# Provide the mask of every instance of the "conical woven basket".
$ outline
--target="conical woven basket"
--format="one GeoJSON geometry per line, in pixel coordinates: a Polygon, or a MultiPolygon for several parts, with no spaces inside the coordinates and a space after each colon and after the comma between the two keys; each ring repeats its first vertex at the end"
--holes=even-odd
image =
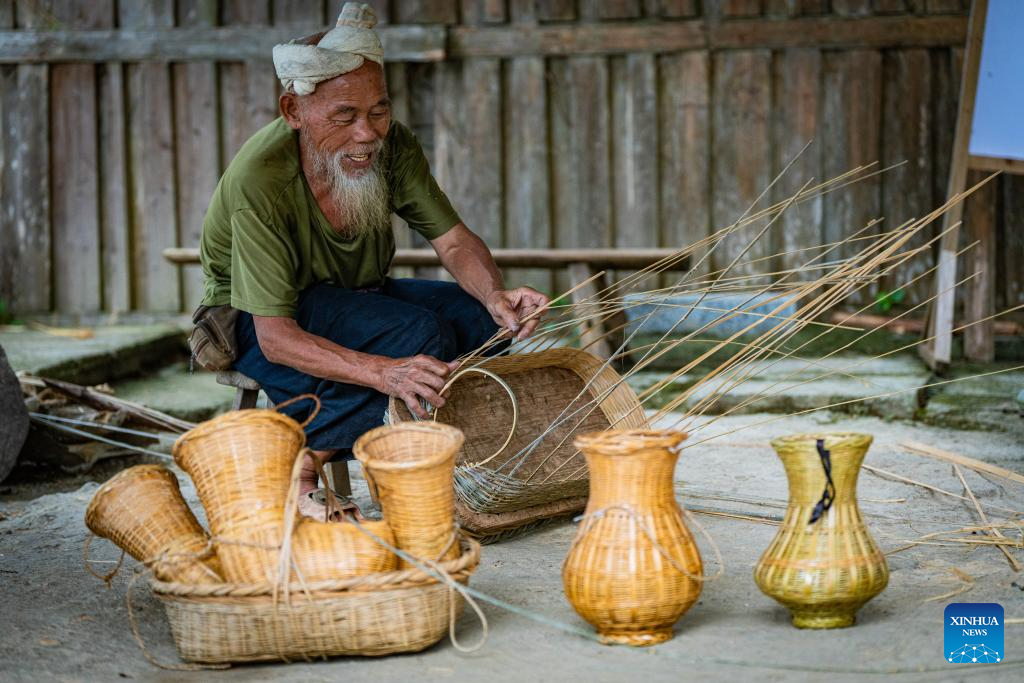
{"type": "MultiPolygon", "coordinates": [[[[611,367],[592,354],[572,348],[556,348],[533,353],[487,358],[475,366],[499,376],[513,392],[518,408],[516,428],[505,450],[497,457],[491,457],[507,439],[513,422],[512,402],[503,388],[486,376],[467,374],[450,387],[445,406],[438,411],[436,420],[460,428],[467,438],[456,459],[456,508],[461,528],[486,542],[511,535],[517,529],[529,528],[546,519],[573,514],[584,507],[589,486],[587,465],[572,443],[574,435],[609,429],[644,429],[650,425],[634,392],[611,367]],[[537,437],[561,420],[538,444],[537,437]]],[[[415,420],[401,400],[389,400],[389,417],[393,425],[415,420]]]]}
{"type": "Polygon", "coordinates": [[[791,610],[793,625],[803,628],[836,628],[853,625],[858,609],[884,589],[888,581],[887,563],[864,522],[857,503],[856,488],[860,466],[872,441],[871,435],[854,433],[797,434],[774,440],[772,445],[785,467],[790,491],[789,505],[782,526],[755,568],[754,577],[759,589],[791,610]],[[815,522],[811,520],[828,484],[822,456],[817,447],[819,440],[828,456],[834,495],[830,505],[815,522]]]}
{"type": "MultiPolygon", "coordinates": [[[[371,430],[357,440],[353,449],[356,457],[375,482],[383,514],[394,534],[397,547],[417,558],[434,561],[453,559],[458,553],[455,530],[453,476],[454,458],[463,441],[463,434],[456,428],[436,423],[424,422],[381,427],[371,430]]],[[[403,559],[399,566],[409,566],[403,559]]]]}
{"type": "Polygon", "coordinates": [[[177,464],[190,475],[205,509],[227,580],[231,582],[254,583],[274,581],[277,575],[278,550],[282,541],[282,521],[294,463],[305,441],[302,427],[291,418],[272,410],[253,409],[230,412],[201,424],[180,437],[174,446],[173,453],[177,464]]]}
{"type": "Polygon", "coordinates": [[[596,627],[603,642],[633,645],[651,645],[671,639],[673,624],[695,603],[702,589],[702,560],[674,496],[674,471],[678,453],[674,448],[687,437],[681,432],[634,430],[581,435],[575,442],[586,456],[591,469],[591,493],[583,521],[563,566],[563,582],[567,599],[581,616],[596,627]]]}
{"type": "Polygon", "coordinates": [[[160,580],[194,584],[222,583],[223,579],[219,561],[208,544],[208,537],[183,498],[175,474],[165,467],[151,464],[132,467],[122,471],[103,484],[95,493],[85,513],[85,523],[94,534],[112,541],[134,558],[152,568],[160,580]]]}

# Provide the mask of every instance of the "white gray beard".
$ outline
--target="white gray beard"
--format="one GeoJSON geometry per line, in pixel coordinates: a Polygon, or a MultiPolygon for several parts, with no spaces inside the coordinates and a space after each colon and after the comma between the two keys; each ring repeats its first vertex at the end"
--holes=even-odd
{"type": "Polygon", "coordinates": [[[382,142],[374,154],[374,160],[371,166],[359,174],[346,174],[342,161],[344,155],[341,151],[331,154],[322,152],[313,145],[309,145],[314,172],[319,180],[327,183],[330,188],[332,201],[338,213],[346,236],[352,238],[366,234],[391,230],[390,193],[384,170],[387,151],[382,142]]]}

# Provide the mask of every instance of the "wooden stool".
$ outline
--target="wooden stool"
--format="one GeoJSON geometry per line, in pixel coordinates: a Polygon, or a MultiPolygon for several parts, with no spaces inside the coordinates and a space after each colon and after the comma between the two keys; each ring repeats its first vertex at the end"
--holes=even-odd
{"type": "MultiPolygon", "coordinates": [[[[256,407],[261,388],[258,382],[247,376],[237,371],[222,371],[217,373],[216,378],[217,383],[226,386],[236,387],[236,392],[232,406],[233,410],[251,409],[256,407]]],[[[343,496],[352,496],[352,491],[347,461],[337,463],[328,463],[325,467],[328,481],[326,483],[330,489],[343,496]]]]}

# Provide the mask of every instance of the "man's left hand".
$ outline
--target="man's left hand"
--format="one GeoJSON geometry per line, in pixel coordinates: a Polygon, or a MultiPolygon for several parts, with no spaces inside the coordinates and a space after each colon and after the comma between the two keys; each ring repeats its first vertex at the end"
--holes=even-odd
{"type": "Polygon", "coordinates": [[[525,322],[520,322],[546,306],[551,301],[547,296],[529,287],[520,287],[510,290],[496,290],[487,297],[486,308],[497,324],[511,331],[517,339],[522,340],[530,336],[535,330],[541,319],[541,314],[536,315],[525,322]]]}

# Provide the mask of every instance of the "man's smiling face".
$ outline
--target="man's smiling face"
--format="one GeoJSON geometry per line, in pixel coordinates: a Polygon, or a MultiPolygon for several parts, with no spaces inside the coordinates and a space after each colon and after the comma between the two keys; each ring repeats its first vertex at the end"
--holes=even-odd
{"type": "Polygon", "coordinates": [[[323,155],[334,155],[340,152],[341,164],[347,175],[360,175],[373,166],[381,150],[391,123],[391,109],[382,66],[367,59],[358,69],[318,84],[315,91],[310,95],[298,98],[298,109],[303,141],[314,146],[323,155]]]}

